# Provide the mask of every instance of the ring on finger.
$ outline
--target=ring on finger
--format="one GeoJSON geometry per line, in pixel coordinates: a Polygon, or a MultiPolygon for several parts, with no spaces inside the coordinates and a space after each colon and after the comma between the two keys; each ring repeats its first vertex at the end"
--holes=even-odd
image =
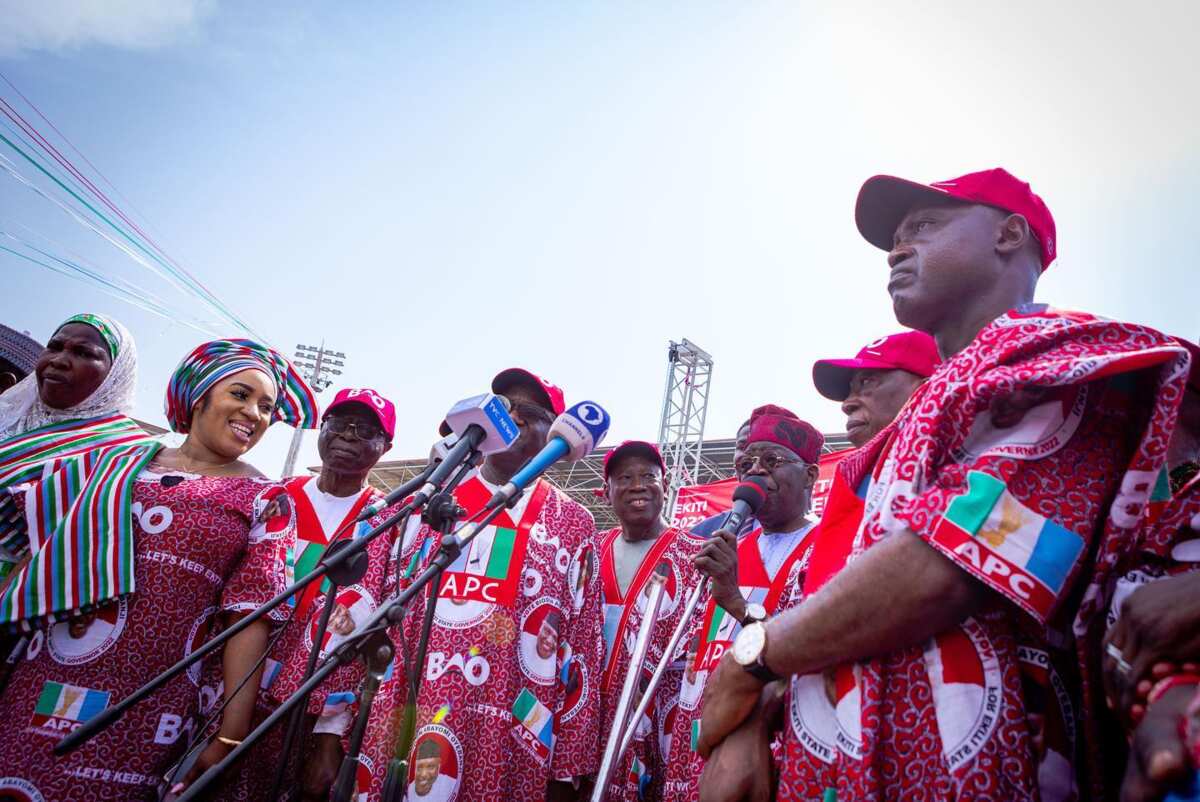
{"type": "Polygon", "coordinates": [[[1125,659],[1122,651],[1115,645],[1110,643],[1105,646],[1106,654],[1115,661],[1117,670],[1122,676],[1127,677],[1132,673],[1132,665],[1125,659]]]}

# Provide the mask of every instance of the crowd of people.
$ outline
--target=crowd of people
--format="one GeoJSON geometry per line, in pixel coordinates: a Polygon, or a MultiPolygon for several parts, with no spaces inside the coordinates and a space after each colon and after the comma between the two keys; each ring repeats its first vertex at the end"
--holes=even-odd
{"type": "MultiPolygon", "coordinates": [[[[721,514],[685,530],[666,521],[666,464],[654,443],[628,440],[604,455],[604,495],[620,525],[600,533],[586,508],[541,478],[456,554],[438,581],[436,604],[415,603],[386,630],[396,655],[380,678],[355,661],[334,670],[309,697],[292,743],[277,726],[220,776],[208,797],[221,800],[328,799],[367,688],[378,682],[361,743],[354,798],[458,801],[589,799],[626,678],[651,698],[602,793],[611,802],[777,800],[1122,800],[1145,802],[1188,791],[1200,754],[1200,513],[1200,347],[1148,327],[1033,303],[1037,280],[1056,258],[1055,220],[1028,184],[997,168],[927,185],[879,175],[864,183],[854,213],[860,233],[888,255],[887,287],[900,331],[812,367],[813,389],[842,408],[852,449],[840,461],[820,519],[809,511],[823,435],[781,403],[757,406],[736,433],[734,474],[762,489],[761,505],[735,528],[721,514]],[[662,587],[643,661],[632,659],[652,588],[662,587]]],[[[131,419],[138,356],[132,334],[110,317],[85,312],[68,318],[44,344],[0,326],[0,721],[0,800],[171,799],[224,759],[304,682],[310,671],[431,565],[447,535],[414,515],[369,541],[365,573],[348,584],[314,583],[237,633],[79,748],[60,757],[50,750],[62,738],[308,574],[335,540],[360,537],[393,516],[367,478],[396,435],[396,406],[372,388],[343,388],[320,414],[312,389],[280,353],[245,338],[202,343],[185,356],[166,384],[165,418],[183,443],[167,448],[131,419]],[[271,481],[245,460],[269,425],[319,427],[320,473],[271,481]]],[[[466,521],[545,446],[552,422],[567,408],[563,391],[539,374],[513,367],[491,379],[520,431],[512,446],[478,459],[452,493],[466,521]]]]}

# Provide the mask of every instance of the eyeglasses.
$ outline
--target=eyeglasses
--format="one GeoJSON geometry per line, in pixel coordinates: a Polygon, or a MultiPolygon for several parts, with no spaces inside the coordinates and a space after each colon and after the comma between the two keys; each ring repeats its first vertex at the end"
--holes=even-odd
{"type": "Polygon", "coordinates": [[[803,464],[803,460],[786,457],[773,452],[760,455],[746,455],[736,461],[734,467],[738,475],[748,474],[754,467],[757,462],[769,473],[773,473],[781,466],[786,464],[797,463],[803,464]]]}
{"type": "Polygon", "coordinates": [[[385,438],[385,433],[376,425],[370,423],[356,422],[343,417],[329,416],[322,425],[334,434],[343,435],[351,434],[357,439],[365,441],[373,441],[385,438]]]}

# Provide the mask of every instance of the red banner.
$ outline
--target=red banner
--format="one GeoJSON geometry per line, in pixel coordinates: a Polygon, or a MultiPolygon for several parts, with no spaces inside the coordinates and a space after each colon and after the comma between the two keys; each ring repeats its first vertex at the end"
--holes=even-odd
{"type": "MultiPolygon", "coordinates": [[[[737,485],[735,477],[710,484],[681,487],[678,493],[675,508],[673,525],[683,528],[690,528],[706,518],[728,511],[732,506],[732,495],[737,485]]],[[[824,505],[832,484],[835,467],[850,449],[821,455],[819,462],[819,475],[813,489],[811,512],[813,516],[820,517],[823,513],[824,505]]]]}

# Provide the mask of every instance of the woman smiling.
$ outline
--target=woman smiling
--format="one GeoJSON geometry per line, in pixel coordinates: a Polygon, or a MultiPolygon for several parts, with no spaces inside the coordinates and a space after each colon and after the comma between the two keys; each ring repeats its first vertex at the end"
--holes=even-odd
{"type": "MultiPolygon", "coordinates": [[[[201,666],[176,678],[128,713],[120,723],[64,758],[52,757],[50,749],[63,733],[128,694],[203,642],[213,628],[229,621],[220,597],[226,583],[262,588],[263,600],[273,595],[276,551],[272,543],[250,543],[249,532],[268,482],[243,458],[275,420],[308,427],[317,422],[313,393],[279,353],[248,340],[219,340],[196,347],[178,366],[167,389],[166,413],[171,428],[188,436],[177,449],[156,444],[102,449],[83,458],[84,483],[71,506],[48,527],[38,526],[38,548],[0,599],[0,618],[32,631],[22,659],[15,667],[0,703],[0,719],[10,723],[0,735],[0,762],[5,772],[48,799],[156,799],[165,774],[192,735],[204,673],[201,666]]],[[[217,762],[248,730],[259,677],[235,691],[264,651],[268,624],[264,621],[231,639],[222,657],[227,703],[218,735],[200,757],[201,767],[217,762]]],[[[51,497],[57,484],[52,478],[41,484],[51,497]]],[[[42,511],[63,508],[45,502],[42,511]]]]}

